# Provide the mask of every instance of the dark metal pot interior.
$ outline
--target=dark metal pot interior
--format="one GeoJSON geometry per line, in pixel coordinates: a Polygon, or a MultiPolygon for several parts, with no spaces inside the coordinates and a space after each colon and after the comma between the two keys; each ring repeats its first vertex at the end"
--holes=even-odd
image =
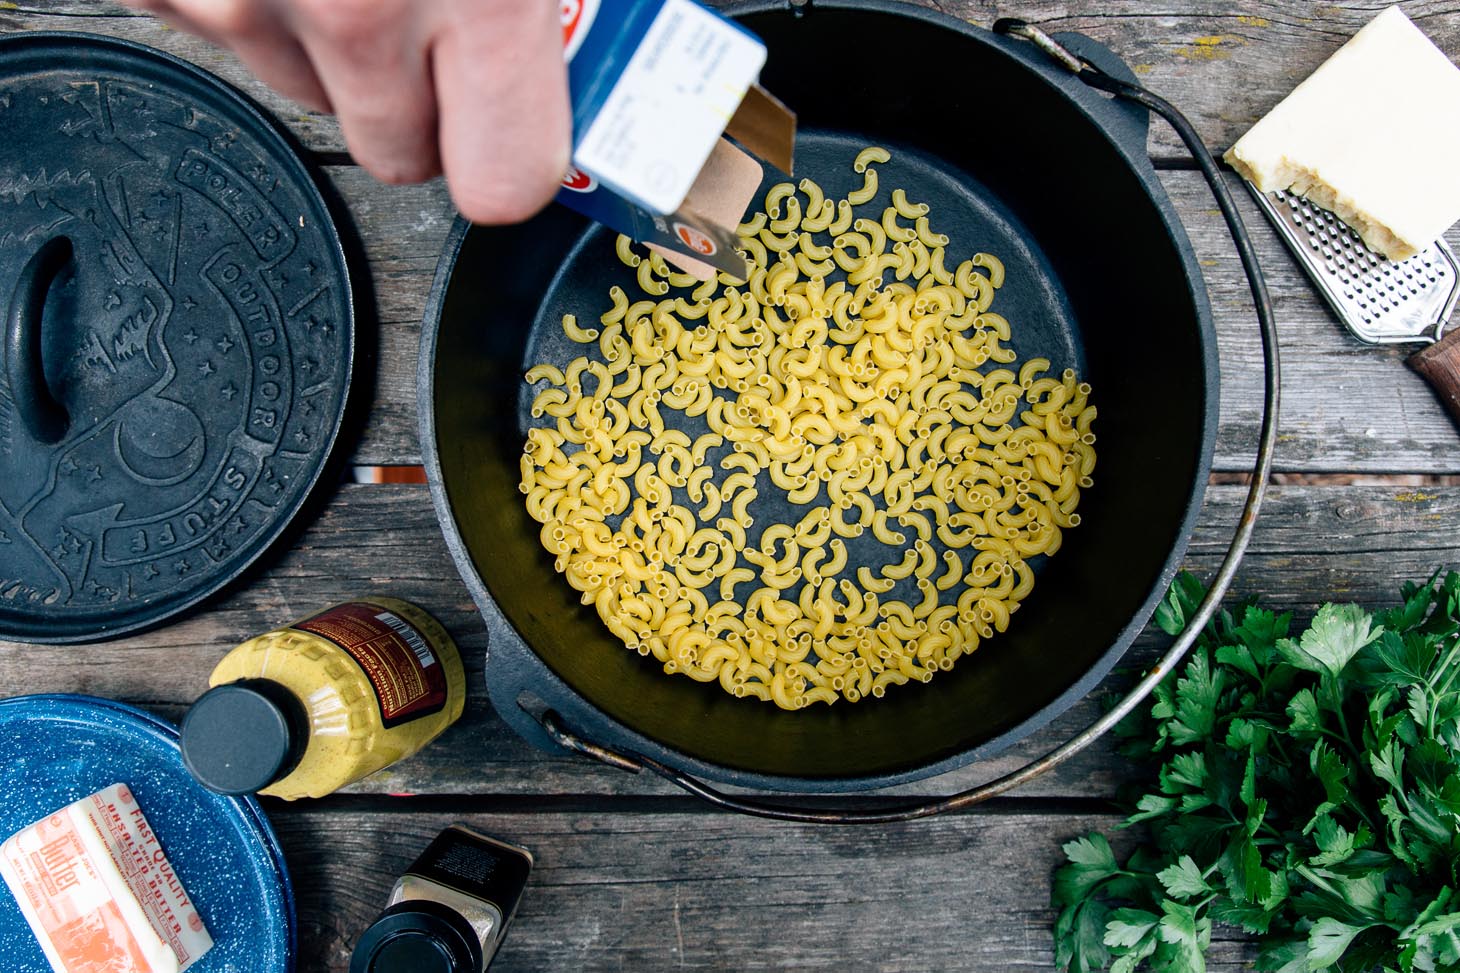
{"type": "Polygon", "coordinates": [[[951,253],[994,252],[1006,261],[1009,279],[993,307],[1013,322],[1015,350],[1076,367],[1095,388],[1099,465],[1080,507],[1083,523],[1047,563],[1009,630],[927,685],[908,685],[877,699],[789,713],[660,671],[660,666],[623,649],[553,568],[518,492],[518,461],[525,432],[521,375],[525,365],[557,354],[562,313],[592,322],[607,305],[608,285],[629,280],[612,253],[613,235],[556,206],[521,228],[469,228],[452,240],[427,320],[422,353],[435,363],[423,391],[423,437],[444,527],[467,580],[595,720],[621,728],[624,739],[600,742],[647,749],[670,763],[741,783],[837,790],[923,777],[990,754],[1047,721],[1093,687],[1139,632],[1180,561],[1204,488],[1215,431],[1216,348],[1195,259],[1144,155],[1144,127],[1103,97],[1065,86],[1015,43],[918,10],[859,5],[817,5],[799,17],[779,7],[743,17],[771,50],[763,82],[797,111],[803,128],[797,167],[835,193],[851,188],[850,156],[864,144],[888,145],[896,160],[884,174],[932,204],[934,224],[952,237],[951,253]]]}

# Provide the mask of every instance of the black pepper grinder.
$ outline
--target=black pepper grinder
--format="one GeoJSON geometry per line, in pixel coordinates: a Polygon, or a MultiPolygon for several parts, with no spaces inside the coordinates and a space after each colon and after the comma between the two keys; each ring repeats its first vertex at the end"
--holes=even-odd
{"type": "Polygon", "coordinates": [[[386,910],[361,936],[352,955],[350,973],[481,973],[487,969],[501,944],[525,886],[534,860],[528,851],[456,825],[442,831],[396,883],[386,910]]]}

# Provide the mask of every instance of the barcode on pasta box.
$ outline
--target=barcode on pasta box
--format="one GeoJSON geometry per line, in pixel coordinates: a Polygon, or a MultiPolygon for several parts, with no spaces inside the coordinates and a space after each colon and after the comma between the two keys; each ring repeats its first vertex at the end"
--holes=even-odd
{"type": "Polygon", "coordinates": [[[383,611],[374,616],[388,626],[405,641],[416,657],[423,669],[433,666],[437,661],[425,639],[421,633],[407,622],[391,612],[383,611]]]}

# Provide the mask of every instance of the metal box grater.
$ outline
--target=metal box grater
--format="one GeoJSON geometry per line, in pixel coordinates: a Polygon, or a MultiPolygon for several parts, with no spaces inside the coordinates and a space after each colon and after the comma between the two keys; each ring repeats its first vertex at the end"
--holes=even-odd
{"type": "Polygon", "coordinates": [[[1406,260],[1394,262],[1369,249],[1355,232],[1332,213],[1299,196],[1282,190],[1264,194],[1248,180],[1249,190],[1340,320],[1357,337],[1369,343],[1430,343],[1438,340],[1460,295],[1460,264],[1442,239],[1406,260]]]}

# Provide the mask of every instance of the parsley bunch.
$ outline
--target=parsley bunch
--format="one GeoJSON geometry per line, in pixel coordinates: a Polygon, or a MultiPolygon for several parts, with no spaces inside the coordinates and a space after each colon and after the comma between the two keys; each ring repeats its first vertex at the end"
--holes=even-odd
{"type": "MultiPolygon", "coordinates": [[[[1310,971],[1460,971],[1460,638],[1460,576],[1452,572],[1441,581],[1403,585],[1401,606],[1371,616],[1356,606],[1325,605],[1298,638],[1288,638],[1290,618],[1250,605],[1212,619],[1183,668],[1159,688],[1148,714],[1124,727],[1127,754],[1143,757],[1152,767],[1122,827],[1143,823],[1150,836],[1122,865],[1101,833],[1070,841],[1054,880],[1056,959],[1062,970],[1203,972],[1213,922],[1241,928],[1259,939],[1258,970],[1303,973],[1310,971]]],[[[1194,611],[1203,591],[1195,577],[1181,575],[1156,614],[1161,628],[1174,635],[1194,611]]]]}

